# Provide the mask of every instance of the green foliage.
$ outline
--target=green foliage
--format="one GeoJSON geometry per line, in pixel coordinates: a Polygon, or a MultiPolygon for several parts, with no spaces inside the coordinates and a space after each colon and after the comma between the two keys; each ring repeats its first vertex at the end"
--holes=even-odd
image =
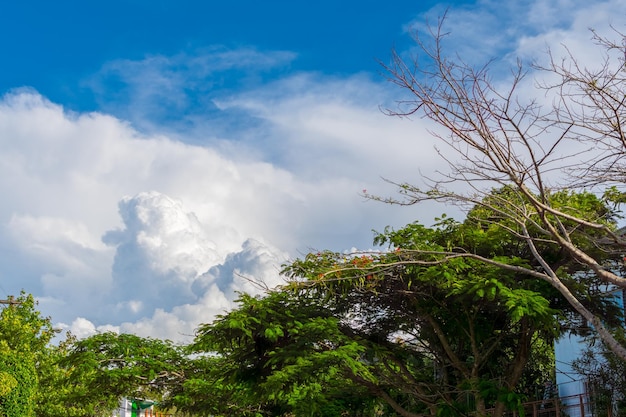
{"type": "MultiPolygon", "coordinates": [[[[368,387],[373,394],[378,388],[393,394],[394,400],[408,405],[410,411],[450,415],[496,406],[517,410],[526,394],[535,392],[537,382],[549,378],[553,371],[552,341],[560,334],[560,323],[573,314],[573,309],[549,282],[528,278],[539,267],[525,242],[518,239],[512,231],[530,231],[540,237],[543,233],[532,220],[532,214],[528,224],[517,224],[501,213],[517,210],[529,211],[533,208],[510,189],[504,188],[495,192],[471,210],[466,221],[460,223],[443,215],[432,228],[415,222],[399,230],[388,229],[375,235],[375,243],[389,246],[387,251],[350,255],[328,252],[313,253],[285,267],[284,273],[293,280],[288,289],[297,294],[319,297],[332,309],[333,315],[351,324],[349,334],[360,339],[365,349],[362,357],[369,358],[368,372],[374,376],[368,387]]],[[[581,278],[579,263],[553,242],[539,239],[535,247],[568,282],[573,291],[582,291],[594,311],[609,312],[609,305],[602,303],[601,287],[594,292],[577,284],[581,278]]],[[[594,194],[560,192],[544,196],[563,212],[590,217],[611,226],[615,215],[594,194]]],[[[564,228],[572,228],[571,238],[583,240],[596,232],[573,223],[562,222],[564,228]]],[[[588,250],[602,251],[597,246],[588,250]]]]}
{"type": "Polygon", "coordinates": [[[85,339],[73,341],[59,362],[67,375],[68,388],[73,392],[72,399],[100,413],[107,412],[117,407],[120,397],[145,398],[156,400],[164,400],[171,387],[180,385],[188,362],[180,347],[170,342],[128,334],[119,334],[108,332],[94,335],[85,339]]]}
{"type": "Polygon", "coordinates": [[[53,328],[50,319],[41,316],[40,312],[36,310],[36,303],[32,295],[23,293],[14,300],[12,304],[3,308],[0,317],[0,338],[10,350],[34,353],[41,352],[48,344],[56,332],[53,328]]]}
{"type": "MultiPolygon", "coordinates": [[[[211,324],[201,326],[192,348],[194,352],[212,352],[218,355],[216,361],[219,366],[209,370],[206,380],[219,381],[211,383],[211,392],[219,393],[210,404],[211,410],[217,415],[230,415],[235,409],[238,415],[282,415],[289,412],[299,416],[341,415],[351,408],[356,411],[372,406],[373,397],[352,382],[351,378],[362,378],[368,380],[372,377],[362,359],[364,347],[341,332],[339,320],[316,298],[296,297],[288,292],[274,292],[261,299],[243,294],[239,300],[240,308],[218,318],[211,324]]],[[[190,408],[207,406],[196,401],[190,408]]]]}
{"type": "Polygon", "coordinates": [[[606,189],[603,195],[603,201],[613,204],[614,208],[616,208],[620,205],[626,203],[626,193],[622,192],[615,186],[611,186],[606,189]]]}
{"type": "MultiPolygon", "coordinates": [[[[200,371],[188,376],[174,399],[180,410],[217,415],[279,416],[399,414],[457,416],[496,408],[496,413],[521,409],[522,402],[536,391],[537,384],[554,373],[553,339],[561,334],[560,324],[573,316],[571,307],[548,281],[527,278],[541,267],[525,242],[517,237],[529,232],[536,239],[535,248],[575,293],[582,294],[593,310],[607,314],[612,306],[602,298],[600,286],[591,291],[587,283],[596,278],[567,253],[545,236],[538,219],[547,213],[532,212],[533,206],[508,187],[495,191],[473,208],[464,223],[442,216],[432,228],[414,222],[399,230],[388,229],[375,235],[375,244],[387,246],[387,250],[354,254],[319,251],[286,265],[283,272],[290,280],[288,285],[261,298],[241,295],[238,308],[200,327],[191,348],[200,371]],[[523,210],[529,222],[521,224],[503,213],[523,210]]],[[[564,213],[586,217],[614,228],[615,213],[591,193],[558,192],[541,196],[564,213]]],[[[598,231],[566,220],[561,223],[576,244],[612,263],[612,256],[599,245],[590,245],[589,236],[600,236],[598,231]]]]}
{"type": "Polygon", "coordinates": [[[55,333],[49,319],[42,317],[35,307],[36,303],[32,295],[22,294],[17,298],[12,300],[11,304],[3,308],[0,314],[0,377],[1,383],[0,408],[0,415],[8,417],[27,417],[35,415],[35,403],[39,389],[39,381],[37,371],[40,364],[45,358],[45,348],[55,333]]]}
{"type": "Polygon", "coordinates": [[[82,383],[77,383],[75,374],[62,363],[69,353],[72,346],[78,340],[69,333],[66,339],[55,345],[49,345],[46,349],[37,369],[39,380],[39,389],[36,396],[36,416],[41,417],[55,417],[59,416],[74,417],[92,416],[97,417],[109,417],[112,409],[117,406],[117,399],[107,402],[106,397],[100,392],[92,393],[93,401],[86,401],[88,387],[82,383]]]}
{"type": "Polygon", "coordinates": [[[11,375],[11,373],[2,371],[0,374],[0,398],[8,394],[16,387],[18,383],[14,376],[11,375]]]}
{"type": "MultiPolygon", "coordinates": [[[[81,402],[81,394],[87,389],[83,384],[70,383],[68,377],[70,373],[68,369],[59,365],[69,352],[69,348],[76,340],[71,337],[57,345],[50,344],[56,332],[53,328],[50,318],[42,317],[36,307],[36,303],[32,295],[23,293],[13,300],[11,304],[3,309],[0,316],[0,415],[7,417],[26,417],[30,416],[47,417],[65,416],[69,417],[100,416],[96,409],[89,404],[81,402]]],[[[91,395],[95,397],[102,394],[97,390],[91,395]]]]}
{"type": "Polygon", "coordinates": [[[8,389],[4,395],[0,396],[0,415],[7,417],[30,417],[35,415],[34,412],[33,402],[37,389],[38,384],[34,360],[32,355],[7,349],[6,345],[0,349],[0,372],[5,375],[9,382],[8,389]]]}

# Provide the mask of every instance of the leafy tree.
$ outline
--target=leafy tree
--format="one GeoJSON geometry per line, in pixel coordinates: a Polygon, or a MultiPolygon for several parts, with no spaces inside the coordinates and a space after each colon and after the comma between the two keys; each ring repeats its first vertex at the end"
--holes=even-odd
{"type": "Polygon", "coordinates": [[[66,339],[56,344],[51,344],[47,346],[37,367],[39,387],[36,397],[36,416],[41,417],[55,417],[59,416],[72,417],[109,417],[111,414],[110,410],[117,407],[117,401],[111,403],[109,407],[103,407],[103,394],[99,392],[93,393],[91,397],[99,399],[96,403],[85,401],[88,385],[78,383],[76,373],[63,364],[70,352],[73,344],[78,342],[74,336],[68,333],[66,339]]]}
{"type": "MultiPolygon", "coordinates": [[[[527,268],[527,275],[547,282],[561,294],[618,357],[626,361],[626,349],[605,325],[611,316],[601,314],[586,302],[585,295],[601,282],[605,288],[626,288],[626,281],[615,267],[615,262],[606,262],[607,255],[623,253],[626,241],[616,227],[615,212],[585,190],[594,189],[609,203],[618,205],[625,201],[624,183],[626,140],[624,125],[626,118],[626,76],[623,46],[624,35],[616,31],[617,42],[593,34],[593,39],[605,53],[604,59],[587,68],[571,53],[561,60],[548,53],[549,65],[533,67],[537,74],[545,74],[548,81],[533,84],[542,97],[548,96],[549,105],[541,105],[542,99],[525,99],[533,89],[526,79],[528,73],[521,60],[513,70],[508,85],[492,83],[488,65],[476,67],[463,61],[458,55],[447,54],[446,35],[443,28],[444,18],[425,35],[421,33],[415,35],[419,53],[407,59],[395,52],[386,68],[390,81],[408,93],[389,114],[402,116],[418,114],[435,122],[439,128],[435,137],[457,156],[442,156],[450,168],[441,177],[428,179],[424,188],[408,183],[398,183],[402,197],[388,199],[370,196],[390,203],[413,204],[428,200],[473,207],[481,207],[496,215],[493,219],[481,219],[509,235],[507,240],[523,244],[534,259],[535,268],[527,268]],[[549,255],[565,252],[578,266],[583,273],[595,277],[588,285],[585,280],[571,281],[571,274],[563,274],[558,264],[552,264],[549,255]],[[502,198],[489,198],[492,189],[505,187],[508,191],[502,198]],[[465,187],[449,187],[454,182],[465,187]],[[577,199],[575,206],[567,204],[577,199]]],[[[490,255],[480,258],[467,253],[460,254],[453,247],[444,249],[450,256],[438,259],[444,263],[459,256],[467,256],[510,271],[510,264],[490,255]]],[[[405,256],[401,261],[407,263],[430,257],[428,253],[417,251],[405,256]]]]}
{"type": "Polygon", "coordinates": [[[14,376],[10,373],[5,371],[0,372],[0,396],[4,396],[10,393],[17,385],[17,381],[14,376]]]}
{"type": "MultiPolygon", "coordinates": [[[[527,279],[536,269],[535,259],[526,245],[512,238],[505,225],[496,225],[497,213],[478,204],[463,224],[444,217],[432,229],[416,223],[399,230],[389,229],[375,237],[376,244],[389,245],[388,250],[347,255],[325,251],[311,254],[288,265],[284,272],[291,280],[287,286],[260,299],[242,295],[239,308],[209,324],[201,326],[193,347],[197,353],[213,354],[218,365],[205,377],[207,391],[222,393],[211,405],[214,414],[265,415],[318,415],[323,406],[343,407],[338,400],[349,390],[366,408],[357,412],[382,412],[404,416],[485,414],[490,407],[494,415],[501,415],[507,409],[519,409],[525,396],[553,374],[552,340],[560,334],[560,323],[568,323],[573,310],[560,293],[545,281],[527,279]]],[[[536,248],[574,289],[578,284],[574,258],[547,243],[536,248]]],[[[605,314],[616,306],[602,302],[601,288],[585,293],[596,314],[605,314]]],[[[554,195],[570,206],[583,199],[598,211],[605,206],[591,196],[566,193],[554,195]]],[[[509,189],[496,190],[487,198],[497,201],[508,198],[509,189]]]]}
{"type": "Polygon", "coordinates": [[[35,415],[35,402],[39,391],[39,382],[37,370],[41,362],[45,360],[45,349],[55,333],[49,318],[45,318],[35,309],[36,303],[32,295],[22,294],[18,297],[10,300],[9,305],[3,308],[0,314],[0,415],[8,417],[27,417],[35,415]]]}
{"type": "Polygon", "coordinates": [[[58,364],[65,370],[67,387],[72,394],[67,399],[73,403],[82,404],[92,414],[105,415],[119,406],[119,400],[124,397],[162,401],[166,399],[173,388],[181,384],[188,362],[180,346],[175,345],[171,341],[140,337],[135,335],[108,332],[94,335],[82,340],[74,340],[58,364]]]}
{"type": "Polygon", "coordinates": [[[367,341],[373,351],[371,371],[376,377],[375,384],[368,387],[388,402],[399,415],[460,415],[475,410],[484,413],[487,408],[496,407],[495,414],[499,415],[507,408],[518,408],[523,400],[521,393],[532,391],[532,387],[521,387],[522,381],[537,383],[531,378],[524,378],[531,356],[538,360],[558,332],[559,309],[563,300],[549,286],[530,281],[517,270],[529,268],[528,262],[512,249],[504,247],[496,237],[472,223],[460,224],[444,218],[436,228],[428,228],[416,223],[397,231],[389,230],[377,236],[376,242],[392,244],[389,252],[364,254],[354,257],[328,252],[310,255],[287,268],[292,278],[308,278],[305,282],[295,281],[293,286],[334,300],[336,307],[350,325],[350,332],[367,341]],[[507,262],[511,269],[507,271],[468,257],[448,258],[445,263],[440,262],[449,247],[458,247],[462,244],[479,252],[502,253],[499,262],[507,262]],[[430,255],[416,260],[414,252],[430,255]]]}
{"type": "Polygon", "coordinates": [[[60,366],[60,361],[67,355],[70,344],[76,341],[71,336],[66,340],[56,345],[50,343],[57,332],[53,327],[50,318],[42,317],[36,306],[36,302],[31,294],[22,293],[18,298],[10,298],[8,307],[4,308],[0,314],[0,415],[8,417],[15,416],[36,416],[40,417],[53,416],[81,417],[96,414],[75,399],[80,389],[69,385],[67,370],[60,366]]]}
{"type": "Polygon", "coordinates": [[[240,307],[208,324],[200,327],[195,341],[191,347],[197,353],[214,353],[213,366],[202,378],[189,381],[187,385],[195,385],[198,392],[190,408],[196,411],[204,410],[216,415],[265,415],[272,416],[285,415],[312,416],[369,415],[378,405],[377,400],[348,376],[347,369],[362,375],[368,375],[367,367],[361,359],[364,347],[341,331],[340,322],[320,299],[303,297],[286,291],[269,293],[265,298],[256,298],[243,294],[239,300],[240,307]],[[215,393],[207,397],[206,392],[215,393]]]}

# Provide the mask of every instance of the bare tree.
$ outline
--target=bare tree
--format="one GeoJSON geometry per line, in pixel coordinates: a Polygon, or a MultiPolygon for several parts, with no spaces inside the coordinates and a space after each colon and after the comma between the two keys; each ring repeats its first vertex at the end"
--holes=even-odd
{"type": "MultiPolygon", "coordinates": [[[[557,268],[541,255],[538,246],[547,244],[559,247],[584,269],[592,271],[607,287],[626,288],[626,280],[603,262],[596,249],[622,251],[626,243],[616,231],[615,223],[602,214],[592,216],[555,203],[553,196],[560,190],[608,192],[613,202],[623,202],[625,194],[620,190],[626,178],[626,66],[623,46],[591,33],[606,57],[593,70],[583,66],[569,50],[564,59],[558,61],[549,50],[549,65],[531,67],[545,74],[548,81],[533,84],[539,100],[527,100],[527,68],[519,61],[513,69],[508,87],[501,89],[490,78],[490,64],[478,68],[465,62],[458,56],[450,58],[444,54],[445,34],[442,19],[425,36],[415,35],[420,52],[408,60],[394,51],[390,65],[384,65],[390,81],[411,94],[388,114],[399,116],[420,115],[434,121],[444,133],[433,133],[440,143],[452,150],[456,157],[439,152],[450,168],[437,179],[428,178],[425,189],[409,184],[398,184],[403,198],[383,199],[390,203],[413,204],[428,200],[485,208],[497,214],[497,222],[527,246],[539,267],[526,270],[528,275],[548,281],[587,320],[610,349],[622,359],[626,361],[626,347],[618,342],[607,327],[605,318],[593,313],[563,279],[557,268]],[[469,192],[459,192],[450,186],[459,181],[469,187],[469,192]],[[492,195],[494,187],[506,187],[510,192],[500,197],[492,195]],[[551,104],[541,104],[551,98],[551,104]]],[[[470,253],[450,253],[449,256],[476,257],[470,253]]],[[[496,259],[483,259],[486,263],[499,264],[496,259]]],[[[616,31],[621,41],[625,36],[616,31]]],[[[505,269],[512,265],[500,264],[505,269]]]]}

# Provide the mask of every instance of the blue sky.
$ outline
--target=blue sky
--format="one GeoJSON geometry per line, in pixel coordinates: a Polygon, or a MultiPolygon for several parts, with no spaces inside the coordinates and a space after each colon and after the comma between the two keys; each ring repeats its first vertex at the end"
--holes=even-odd
{"type": "MultiPolygon", "coordinates": [[[[62,1],[58,2],[33,1],[9,2],[2,6],[0,18],[0,35],[9,41],[3,42],[0,51],[3,57],[11,57],[2,68],[0,87],[2,91],[24,85],[33,87],[50,99],[77,110],[98,110],[99,106],[87,81],[108,62],[121,59],[138,60],[151,55],[173,55],[183,51],[192,52],[199,49],[216,47],[235,49],[247,47],[263,51],[290,51],[296,55],[280,71],[318,71],[328,74],[344,75],[362,71],[376,72],[378,68],[376,60],[388,58],[391,46],[405,46],[409,41],[403,28],[411,19],[435,5],[435,1],[396,1],[391,7],[379,1],[320,1],[315,3],[300,1],[239,1],[227,2],[205,1],[158,1],[114,0],[109,2],[62,1]]],[[[231,87],[236,80],[225,80],[223,87],[231,87]]]]}
{"type": "MultiPolygon", "coordinates": [[[[437,19],[447,8],[448,51],[478,65],[492,59],[494,85],[507,85],[509,66],[519,58],[525,63],[544,60],[547,47],[560,54],[565,43],[584,63],[598,61],[589,28],[611,35],[610,25],[625,32],[626,4],[621,0],[498,1],[487,0],[441,3],[434,1],[395,1],[241,2],[112,0],[108,1],[37,1],[5,2],[0,8],[0,97],[0,295],[4,297],[24,290],[34,294],[58,326],[82,336],[107,329],[184,340],[198,324],[231,307],[238,291],[259,292],[250,279],[272,286],[282,282],[278,272],[282,263],[311,251],[326,248],[339,251],[371,248],[372,231],[417,220],[429,225],[443,212],[462,218],[458,208],[441,206],[393,207],[363,199],[363,191],[384,196],[396,193],[382,178],[415,183],[445,167],[434,148],[433,124],[423,119],[394,119],[381,113],[381,107],[390,106],[404,95],[385,80],[377,60],[388,61],[392,47],[409,58],[415,51],[409,32],[437,19]]],[[[523,93],[535,95],[532,73],[523,93]]]]}

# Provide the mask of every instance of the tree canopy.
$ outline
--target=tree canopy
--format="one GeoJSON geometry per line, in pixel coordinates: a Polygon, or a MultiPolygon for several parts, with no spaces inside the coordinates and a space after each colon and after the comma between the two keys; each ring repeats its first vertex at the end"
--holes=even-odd
{"type": "MultiPolygon", "coordinates": [[[[501,227],[495,227],[488,211],[479,206],[473,216],[462,223],[443,217],[433,228],[414,223],[399,230],[390,229],[376,235],[375,242],[389,247],[378,252],[347,254],[324,251],[311,254],[286,266],[284,272],[290,280],[289,284],[263,298],[242,296],[239,308],[200,328],[194,346],[196,352],[214,352],[223,361],[217,370],[220,389],[226,387],[232,401],[221,406],[246,408],[251,414],[280,415],[290,412],[296,415],[318,415],[320,409],[345,396],[345,387],[360,396],[360,403],[401,416],[446,415],[454,416],[476,411],[483,413],[490,409],[499,416],[507,409],[518,409],[528,394],[553,376],[552,344],[573,309],[556,289],[544,281],[528,279],[528,271],[536,268],[526,246],[506,237],[501,227]],[[450,248],[462,248],[473,256],[450,256],[450,248]],[[499,264],[483,262],[489,257],[499,264]]],[[[563,278],[574,262],[567,252],[554,252],[551,245],[540,248],[543,255],[562,270],[563,278]]],[[[613,305],[590,302],[600,315],[613,305]]],[[[602,300],[601,291],[587,293],[589,300],[602,300]]],[[[506,194],[507,190],[496,190],[493,198],[506,194]]],[[[567,194],[562,199],[580,197],[567,194]]]]}

